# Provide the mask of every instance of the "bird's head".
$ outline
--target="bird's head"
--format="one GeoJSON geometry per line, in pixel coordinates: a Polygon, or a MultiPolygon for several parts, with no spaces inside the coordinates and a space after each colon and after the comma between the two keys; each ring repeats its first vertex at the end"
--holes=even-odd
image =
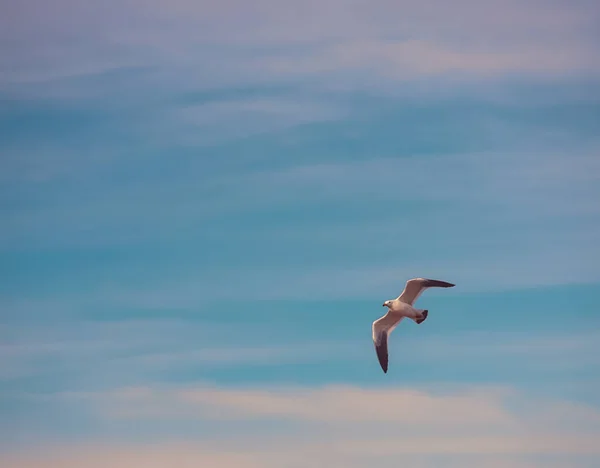
{"type": "Polygon", "coordinates": [[[383,305],[385,307],[390,307],[391,303],[391,302],[392,301],[388,300],[384,302],[383,305]]]}

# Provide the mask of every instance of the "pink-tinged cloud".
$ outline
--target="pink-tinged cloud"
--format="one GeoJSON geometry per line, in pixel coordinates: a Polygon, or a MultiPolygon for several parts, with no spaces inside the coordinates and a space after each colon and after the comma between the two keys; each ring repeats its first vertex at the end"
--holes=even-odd
{"type": "Polygon", "coordinates": [[[546,450],[589,453],[598,450],[589,440],[600,434],[600,411],[596,408],[570,402],[536,398],[505,387],[464,387],[458,390],[402,388],[367,388],[352,386],[332,385],[321,387],[224,388],[206,385],[185,388],[163,387],[136,387],[98,393],[64,393],[53,396],[62,400],[84,402],[93,417],[103,420],[121,421],[127,420],[151,422],[195,420],[205,422],[220,421],[232,424],[243,421],[286,421],[302,432],[310,428],[325,429],[325,437],[334,439],[339,435],[352,438],[359,434],[364,435],[368,446],[387,446],[385,439],[391,432],[414,442],[407,445],[397,444],[393,450],[404,452],[441,452],[454,451],[476,453],[492,451],[506,443],[506,453],[542,452],[546,450]],[[475,448],[466,442],[474,438],[480,441],[475,448]]]}
{"type": "Polygon", "coordinates": [[[406,387],[368,388],[346,385],[329,385],[320,387],[222,388],[209,385],[182,388],[166,387],[133,387],[104,392],[61,393],[54,396],[67,401],[74,399],[86,402],[91,412],[102,418],[131,419],[170,419],[187,418],[209,420],[247,420],[276,419],[302,423],[326,423],[332,425],[344,425],[356,423],[371,424],[387,423],[421,428],[488,427],[518,432],[528,427],[542,430],[557,428],[566,423],[581,423],[600,431],[600,411],[595,408],[564,401],[549,401],[522,394],[509,387],[464,387],[457,390],[441,389],[436,391],[406,387]],[[541,417],[544,422],[543,426],[536,426],[541,417]]]}
{"type": "Polygon", "coordinates": [[[175,466],[179,468],[299,468],[309,466],[339,468],[362,468],[370,466],[389,468],[405,465],[417,468],[434,468],[439,466],[469,468],[518,468],[547,467],[576,468],[580,466],[593,466],[590,462],[600,455],[594,439],[573,437],[545,438],[523,440],[517,437],[490,438],[476,436],[472,437],[431,438],[427,437],[388,438],[384,440],[367,442],[353,439],[324,440],[320,442],[305,443],[281,438],[254,440],[245,444],[205,444],[190,442],[181,443],[92,445],[81,447],[65,446],[2,458],[3,468],[170,468],[175,466]],[[576,463],[581,459],[589,461],[585,465],[576,463]],[[535,458],[541,454],[547,458],[535,458]]]}
{"type": "Polygon", "coordinates": [[[197,440],[192,437],[175,439],[168,433],[147,442],[129,442],[115,434],[110,441],[90,441],[82,445],[65,443],[43,447],[24,453],[15,452],[2,456],[4,468],[153,468],[209,466],[213,468],[268,468],[318,466],[357,468],[367,466],[392,467],[402,463],[419,467],[450,466],[473,467],[578,466],[578,460],[600,459],[600,413],[598,409],[563,401],[547,401],[527,396],[508,388],[468,388],[451,392],[404,388],[372,389],[348,386],[333,386],[314,388],[229,389],[206,386],[183,389],[129,388],[106,393],[61,394],[59,398],[86,402],[95,417],[116,421],[125,418],[145,426],[156,424],[158,428],[167,419],[182,421],[192,419],[210,425],[217,421],[231,426],[231,435],[205,435],[197,440]],[[271,421],[267,426],[235,426],[241,421],[271,421]],[[556,464],[543,464],[551,456],[556,464]],[[280,420],[288,421],[286,425],[277,425],[280,420]]]}
{"type": "Polygon", "coordinates": [[[87,2],[27,0],[2,7],[0,16],[0,50],[5,60],[0,64],[0,85],[41,81],[98,73],[134,66],[159,66],[165,71],[173,69],[172,83],[191,86],[216,85],[279,80],[283,78],[337,72],[338,79],[347,80],[346,74],[361,75],[370,83],[375,77],[394,81],[450,73],[476,77],[512,73],[560,76],[599,73],[596,28],[600,12],[591,2],[481,1],[363,1],[350,3],[339,0],[302,2],[269,0],[256,2],[237,0],[217,4],[207,1],[150,2],[137,0],[96,4],[87,2]]]}

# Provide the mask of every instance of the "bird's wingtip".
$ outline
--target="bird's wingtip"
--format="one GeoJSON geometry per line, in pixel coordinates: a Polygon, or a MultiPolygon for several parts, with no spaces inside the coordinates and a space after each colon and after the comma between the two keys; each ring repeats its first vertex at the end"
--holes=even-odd
{"type": "Polygon", "coordinates": [[[451,288],[457,286],[453,283],[437,280],[433,280],[433,282],[437,285],[441,287],[447,288],[451,288]]]}

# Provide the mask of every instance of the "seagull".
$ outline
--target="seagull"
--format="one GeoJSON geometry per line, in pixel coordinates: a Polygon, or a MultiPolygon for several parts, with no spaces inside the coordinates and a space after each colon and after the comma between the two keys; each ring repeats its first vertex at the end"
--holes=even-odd
{"type": "Polygon", "coordinates": [[[428,317],[428,310],[422,309],[417,309],[412,306],[425,289],[432,287],[450,288],[456,285],[444,281],[422,278],[415,278],[407,281],[404,290],[396,299],[388,300],[383,303],[383,307],[388,307],[387,314],[372,323],[372,336],[379,362],[384,372],[387,373],[388,367],[388,338],[391,333],[405,316],[413,320],[419,325],[428,317]]]}

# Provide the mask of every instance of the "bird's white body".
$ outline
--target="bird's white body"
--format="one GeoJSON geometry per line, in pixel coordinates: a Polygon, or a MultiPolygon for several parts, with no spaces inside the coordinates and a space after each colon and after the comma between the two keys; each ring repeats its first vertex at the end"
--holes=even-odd
{"type": "Polygon", "coordinates": [[[393,299],[395,300],[388,301],[388,313],[401,317],[405,317],[413,319],[417,319],[422,314],[423,310],[412,307],[412,305],[403,302],[398,299],[393,299]]]}
{"type": "Polygon", "coordinates": [[[387,313],[382,317],[374,322],[372,326],[372,335],[379,361],[384,372],[387,372],[388,360],[388,354],[387,345],[388,337],[394,329],[404,317],[414,320],[417,324],[421,324],[428,316],[428,310],[414,308],[413,304],[425,289],[432,287],[439,287],[448,288],[455,285],[443,281],[420,278],[408,280],[402,294],[395,299],[389,300],[382,304],[389,309],[387,313]]]}

